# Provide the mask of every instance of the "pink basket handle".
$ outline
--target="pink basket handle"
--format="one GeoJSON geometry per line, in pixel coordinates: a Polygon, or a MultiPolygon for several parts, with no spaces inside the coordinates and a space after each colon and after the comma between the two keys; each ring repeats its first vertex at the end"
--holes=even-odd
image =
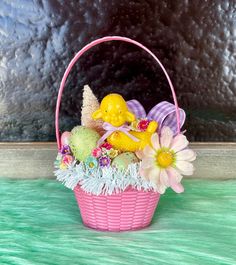
{"type": "Polygon", "coordinates": [[[70,62],[65,72],[61,81],[57,99],[56,110],[55,120],[56,136],[58,148],[59,151],[61,147],[60,139],[59,126],[59,114],[61,99],[65,84],[67,78],[72,68],[76,62],[86,51],[95,46],[101,43],[115,40],[120,41],[131,43],[141,48],[151,55],[154,59],[159,65],[163,71],[166,77],[170,87],[172,94],[175,106],[177,129],[178,133],[180,133],[180,116],[178,106],[178,104],[175,92],[173,85],[167,72],[162,64],[159,60],[148,48],[144,46],[140,43],[136,41],[126,37],[116,36],[107,36],[93,41],[82,48],[74,57],[70,62]]]}

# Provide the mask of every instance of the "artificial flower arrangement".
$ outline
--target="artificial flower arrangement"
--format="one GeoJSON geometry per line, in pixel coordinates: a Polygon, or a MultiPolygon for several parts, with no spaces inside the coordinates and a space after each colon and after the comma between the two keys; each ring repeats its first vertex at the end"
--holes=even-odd
{"type": "MultiPolygon", "coordinates": [[[[188,147],[188,142],[183,133],[176,135],[176,129],[175,124],[169,116],[173,114],[174,105],[167,102],[162,102],[156,105],[147,116],[143,107],[137,100],[125,101],[121,95],[117,94],[110,94],[103,98],[101,105],[89,87],[85,85],[83,95],[82,118],[82,125],[77,126],[70,132],[64,132],[61,137],[61,149],[55,162],[55,174],[58,180],[64,182],[65,186],[74,189],[78,184],[85,192],[97,195],[109,195],[122,192],[131,187],[139,190],[148,191],[152,190],[162,195],[168,186],[178,193],[183,192],[184,189],[181,183],[182,175],[192,175],[194,167],[191,163],[196,157],[195,153],[188,147]]],[[[181,125],[184,121],[185,115],[183,110],[179,108],[182,120],[181,125]]]]}
{"type": "MultiPolygon", "coordinates": [[[[152,114],[147,116],[142,106],[137,100],[133,100],[126,102],[120,94],[109,94],[102,101],[100,107],[97,99],[94,95],[89,86],[85,86],[83,96],[82,119],[82,126],[77,126],[70,132],[64,132],[61,137],[62,146],[55,163],[56,169],[55,174],[58,180],[64,182],[65,186],[74,189],[78,182],[87,192],[91,192],[97,195],[102,194],[111,194],[114,192],[124,191],[129,185],[145,190],[152,189],[162,194],[165,192],[166,188],[171,187],[175,192],[179,193],[183,191],[183,187],[181,183],[182,175],[192,175],[194,166],[190,163],[195,159],[195,154],[191,149],[187,148],[188,144],[186,137],[182,133],[175,136],[176,132],[176,128],[170,127],[159,123],[160,118],[155,120],[151,118],[152,114]],[[122,175],[120,181],[117,180],[117,173],[122,175]]],[[[155,115],[161,110],[173,107],[169,102],[161,102],[154,107],[150,114],[155,110],[155,115]]],[[[184,113],[181,109],[182,116],[184,119],[184,113]]]]}
{"type": "Polygon", "coordinates": [[[183,175],[191,175],[194,169],[192,163],[197,155],[187,147],[189,143],[181,129],[185,120],[185,112],[178,105],[173,85],[167,72],[159,60],[149,49],[138,42],[129,38],[118,36],[108,36],[93,41],[82,48],[72,59],[63,76],[58,94],[56,109],[55,122],[58,150],[58,154],[55,163],[55,176],[67,187],[74,191],[84,225],[98,230],[113,231],[123,231],[141,229],[150,224],[161,194],[169,187],[179,194],[184,190],[181,182],[183,175]],[[61,99],[67,78],[76,61],[89,49],[101,43],[114,40],[127,42],[137,46],[146,51],[162,69],[168,81],[174,101],[174,105],[165,101],[158,103],[147,114],[141,103],[135,99],[127,101],[119,94],[110,94],[105,96],[100,103],[88,85],[84,87],[81,115],[81,123],[70,131],[63,132],[60,137],[59,128],[59,112],[61,99]]]}

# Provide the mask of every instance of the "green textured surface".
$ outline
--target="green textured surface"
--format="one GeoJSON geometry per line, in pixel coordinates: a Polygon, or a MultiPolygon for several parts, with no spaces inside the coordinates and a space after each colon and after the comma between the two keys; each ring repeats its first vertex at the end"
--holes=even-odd
{"type": "Polygon", "coordinates": [[[236,264],[236,181],[230,180],[226,181],[190,180],[184,181],[186,192],[178,195],[169,190],[161,199],[152,224],[149,228],[137,232],[107,233],[94,231],[83,227],[77,206],[72,192],[53,180],[12,180],[0,179],[0,264],[28,265],[33,264],[66,264],[127,264],[131,265],[144,264],[204,264],[236,264]]]}

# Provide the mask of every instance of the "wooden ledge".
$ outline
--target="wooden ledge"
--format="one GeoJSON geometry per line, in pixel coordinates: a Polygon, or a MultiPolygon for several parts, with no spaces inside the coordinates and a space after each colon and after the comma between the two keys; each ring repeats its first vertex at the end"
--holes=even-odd
{"type": "MultiPolygon", "coordinates": [[[[32,143],[27,142],[13,143],[3,142],[5,143],[0,143],[0,177],[15,178],[24,178],[28,179],[33,178],[53,178],[53,163],[57,153],[56,143],[46,142],[48,143],[40,143],[36,142],[32,143]]],[[[236,178],[236,143],[201,143],[196,142],[190,144],[191,148],[195,150],[197,154],[197,159],[194,163],[196,169],[194,174],[191,178],[225,179],[236,178]]]]}

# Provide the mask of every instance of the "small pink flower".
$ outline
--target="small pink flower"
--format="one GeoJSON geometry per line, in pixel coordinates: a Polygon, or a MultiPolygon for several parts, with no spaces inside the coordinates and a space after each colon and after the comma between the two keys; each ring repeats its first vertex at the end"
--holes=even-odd
{"type": "Polygon", "coordinates": [[[110,150],[112,147],[112,145],[107,142],[103,143],[100,147],[100,148],[104,148],[108,150],[110,150]]]}
{"type": "Polygon", "coordinates": [[[74,158],[70,155],[65,155],[64,157],[63,155],[62,163],[66,165],[69,165],[73,162],[74,158]]]}
{"type": "Polygon", "coordinates": [[[149,120],[143,119],[145,120],[140,120],[137,126],[137,128],[141,131],[145,131],[147,129],[150,122],[149,120]]]}
{"type": "Polygon", "coordinates": [[[98,158],[102,155],[102,151],[101,148],[98,147],[98,148],[93,149],[92,152],[92,156],[96,158],[98,158]]]}

